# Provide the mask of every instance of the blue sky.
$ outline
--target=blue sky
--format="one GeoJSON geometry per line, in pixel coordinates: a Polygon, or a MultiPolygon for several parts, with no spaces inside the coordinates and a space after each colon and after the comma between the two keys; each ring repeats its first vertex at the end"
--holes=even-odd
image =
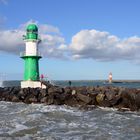
{"type": "Polygon", "coordinates": [[[47,75],[52,79],[61,79],[66,80],[71,79],[78,80],[85,79],[89,80],[100,79],[107,79],[110,71],[113,73],[113,79],[140,79],[140,53],[139,55],[140,47],[140,7],[139,9],[140,1],[138,0],[0,0],[0,36],[1,34],[0,43],[0,75],[5,73],[7,79],[22,79],[24,68],[24,61],[19,56],[19,52],[24,50],[24,44],[22,41],[22,34],[24,34],[27,24],[33,21],[38,24],[42,40],[42,45],[39,45],[44,57],[40,61],[40,73],[47,75]]]}

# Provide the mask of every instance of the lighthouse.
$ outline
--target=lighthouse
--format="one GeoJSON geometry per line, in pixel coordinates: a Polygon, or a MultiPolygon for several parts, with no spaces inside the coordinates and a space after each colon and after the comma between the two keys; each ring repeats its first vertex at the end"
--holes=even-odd
{"type": "Polygon", "coordinates": [[[109,83],[112,83],[112,73],[110,71],[109,76],[109,83]]]}
{"type": "Polygon", "coordinates": [[[23,35],[24,38],[23,39],[25,43],[25,51],[26,52],[22,53],[21,58],[24,59],[25,66],[24,71],[24,79],[25,80],[21,81],[21,88],[27,88],[29,87],[34,88],[38,88],[36,87],[43,88],[41,87],[45,88],[45,85],[42,86],[41,81],[40,83],[39,70],[39,59],[42,58],[38,50],[38,45],[41,41],[38,37],[38,27],[34,24],[29,24],[26,29],[26,35],[23,35]]]}

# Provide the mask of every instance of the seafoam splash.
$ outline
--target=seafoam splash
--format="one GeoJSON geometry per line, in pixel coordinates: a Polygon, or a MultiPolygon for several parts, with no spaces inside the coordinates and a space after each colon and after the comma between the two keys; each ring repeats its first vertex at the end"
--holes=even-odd
{"type": "Polygon", "coordinates": [[[41,104],[34,104],[26,105],[28,104],[18,103],[0,102],[0,139],[7,139],[11,140],[12,138],[15,140],[19,140],[23,139],[27,140],[34,139],[47,140],[45,139],[52,140],[57,140],[86,139],[90,140],[97,139],[118,140],[139,139],[140,131],[140,126],[139,128],[140,120],[140,113],[125,112],[126,113],[113,110],[106,108],[101,108],[103,109],[97,108],[89,111],[81,110],[77,109],[79,108],[74,108],[66,106],[48,106],[41,104]]]}

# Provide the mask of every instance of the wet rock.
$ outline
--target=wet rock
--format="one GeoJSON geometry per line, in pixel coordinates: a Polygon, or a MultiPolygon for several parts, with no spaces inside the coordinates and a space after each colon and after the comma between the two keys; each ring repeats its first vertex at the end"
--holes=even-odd
{"type": "Polygon", "coordinates": [[[48,90],[48,94],[59,93],[63,93],[64,91],[64,89],[60,87],[54,86],[55,87],[50,87],[48,90]]]}
{"type": "Polygon", "coordinates": [[[106,91],[108,92],[105,92],[106,99],[110,101],[111,100],[115,98],[115,92],[113,91],[114,92],[110,91],[106,91]]]}
{"type": "Polygon", "coordinates": [[[139,110],[139,107],[136,103],[138,97],[137,96],[137,91],[133,89],[127,89],[123,91],[121,95],[122,101],[119,105],[119,107],[130,108],[131,111],[139,110]]]}
{"type": "Polygon", "coordinates": [[[137,111],[138,110],[140,109],[140,92],[136,94],[135,103],[137,107],[137,111]]]}
{"type": "Polygon", "coordinates": [[[18,95],[19,100],[23,101],[26,97],[27,95],[27,93],[23,90],[25,89],[21,89],[18,94],[17,97],[18,95]]]}
{"type": "Polygon", "coordinates": [[[88,96],[80,93],[75,94],[78,96],[76,97],[85,103],[88,104],[90,103],[92,99],[88,96]]]}
{"type": "Polygon", "coordinates": [[[65,101],[65,100],[69,100],[69,95],[64,93],[63,94],[59,93],[56,93],[52,95],[54,100],[54,104],[57,105],[63,105],[65,101]]]}
{"type": "Polygon", "coordinates": [[[99,105],[100,105],[100,104],[104,99],[105,98],[105,94],[99,94],[96,96],[96,100],[99,105]]]}
{"type": "Polygon", "coordinates": [[[122,92],[126,91],[125,90],[125,88],[122,88],[122,87],[118,89],[118,93],[117,94],[121,96],[122,92]]]}
{"type": "Polygon", "coordinates": [[[9,91],[11,95],[17,95],[19,92],[21,90],[17,87],[13,87],[13,89],[12,87],[10,91],[9,91]]]}
{"type": "Polygon", "coordinates": [[[54,105],[63,105],[63,101],[58,99],[54,99],[54,105]]]}
{"type": "Polygon", "coordinates": [[[50,105],[54,103],[54,99],[52,95],[51,97],[49,97],[46,103],[48,105],[50,105]]]}
{"type": "Polygon", "coordinates": [[[86,87],[87,93],[88,94],[90,94],[94,92],[95,88],[96,87],[91,86],[90,87],[86,87]]]}
{"type": "Polygon", "coordinates": [[[65,94],[71,94],[72,90],[71,87],[65,87],[64,90],[65,94]]]}
{"type": "Polygon", "coordinates": [[[27,98],[23,101],[28,104],[34,103],[37,103],[38,99],[37,101],[36,97],[33,97],[30,96],[26,97],[27,98]]]}
{"type": "Polygon", "coordinates": [[[79,105],[79,102],[77,100],[75,95],[69,95],[69,99],[68,97],[64,102],[64,104],[68,105],[69,106],[74,106],[79,105]]]}
{"type": "Polygon", "coordinates": [[[129,89],[124,90],[121,94],[122,102],[120,104],[122,107],[127,108],[134,108],[135,104],[135,102],[136,94],[131,90],[129,89]]]}
{"type": "Polygon", "coordinates": [[[59,98],[61,102],[65,103],[63,102],[68,99],[69,99],[69,95],[67,94],[60,94],[59,98]]]}
{"type": "Polygon", "coordinates": [[[24,91],[26,95],[26,96],[24,100],[24,102],[28,104],[33,103],[37,103],[38,102],[38,98],[39,92],[38,88],[34,89],[28,88],[24,91]]]}
{"type": "Polygon", "coordinates": [[[122,101],[122,97],[121,99],[120,95],[118,95],[116,96],[110,100],[109,101],[112,106],[116,106],[120,104],[122,101]]]}
{"type": "Polygon", "coordinates": [[[106,90],[106,87],[100,87],[96,89],[98,90],[96,91],[100,91],[98,92],[104,94],[106,90]]]}
{"type": "Polygon", "coordinates": [[[2,93],[4,91],[2,87],[0,87],[0,93],[2,93]]]}
{"type": "Polygon", "coordinates": [[[40,99],[40,103],[46,103],[48,99],[47,97],[44,97],[40,99]]]}
{"type": "Polygon", "coordinates": [[[47,93],[45,89],[41,89],[40,92],[39,96],[44,97],[48,94],[47,93]]]}
{"type": "Polygon", "coordinates": [[[6,100],[4,101],[10,101],[12,99],[12,95],[11,97],[8,93],[6,97],[4,94],[3,98],[6,100]]]}
{"type": "Polygon", "coordinates": [[[105,94],[101,93],[97,95],[96,98],[97,104],[100,106],[107,107],[111,107],[112,105],[109,100],[105,98],[105,94]]]}
{"type": "Polygon", "coordinates": [[[62,104],[63,100],[62,95],[64,94],[57,92],[51,92],[53,93],[49,93],[47,97],[47,101],[46,104],[51,105],[51,104],[58,105],[62,105],[63,103],[62,104]]]}
{"type": "Polygon", "coordinates": [[[91,103],[90,101],[89,105],[97,105],[98,104],[96,100],[96,96],[99,94],[92,93],[87,95],[91,98],[91,103]]]}
{"type": "Polygon", "coordinates": [[[37,98],[38,98],[40,91],[40,89],[38,88],[30,88],[29,93],[33,96],[37,98]]]}
{"type": "Polygon", "coordinates": [[[41,100],[45,97],[49,95],[47,94],[45,89],[42,89],[38,91],[38,97],[37,95],[38,102],[39,102],[43,103],[42,102],[41,100]]]}
{"type": "Polygon", "coordinates": [[[102,100],[104,101],[99,102],[99,105],[105,107],[112,107],[111,103],[107,100],[102,100]]]}
{"type": "Polygon", "coordinates": [[[80,86],[82,87],[77,87],[76,90],[77,93],[82,94],[87,94],[87,90],[85,86],[80,86]]]}
{"type": "Polygon", "coordinates": [[[19,98],[18,97],[14,95],[15,96],[13,96],[11,101],[14,102],[20,102],[19,98]]]}
{"type": "Polygon", "coordinates": [[[86,109],[86,107],[94,105],[96,106],[113,107],[119,108],[121,111],[121,108],[126,108],[131,110],[132,111],[136,111],[140,110],[140,90],[136,89],[132,89],[113,87],[109,87],[111,86],[105,87],[84,87],[86,86],[78,87],[66,87],[64,88],[50,85],[47,89],[43,89],[37,88],[34,89],[30,88],[21,89],[18,87],[12,87],[0,88],[0,101],[22,102],[30,104],[31,103],[44,103],[48,105],[54,104],[57,105],[63,105],[65,104],[71,106],[80,106],[86,109]]]}

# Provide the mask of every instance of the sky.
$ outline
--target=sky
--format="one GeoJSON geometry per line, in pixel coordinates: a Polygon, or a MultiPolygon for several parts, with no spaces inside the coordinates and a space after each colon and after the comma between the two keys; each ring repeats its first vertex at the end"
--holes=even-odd
{"type": "Polygon", "coordinates": [[[43,57],[39,62],[40,74],[47,76],[52,80],[89,80],[108,79],[108,75],[111,71],[113,75],[113,79],[133,79],[140,80],[140,15],[139,17],[140,10],[139,6],[140,2],[139,0],[0,0],[0,79],[17,80],[22,80],[24,71],[24,61],[20,57],[20,52],[25,51],[25,43],[22,38],[25,33],[27,25],[34,22],[39,28],[39,35],[42,41],[39,45],[39,50],[43,57]]]}

